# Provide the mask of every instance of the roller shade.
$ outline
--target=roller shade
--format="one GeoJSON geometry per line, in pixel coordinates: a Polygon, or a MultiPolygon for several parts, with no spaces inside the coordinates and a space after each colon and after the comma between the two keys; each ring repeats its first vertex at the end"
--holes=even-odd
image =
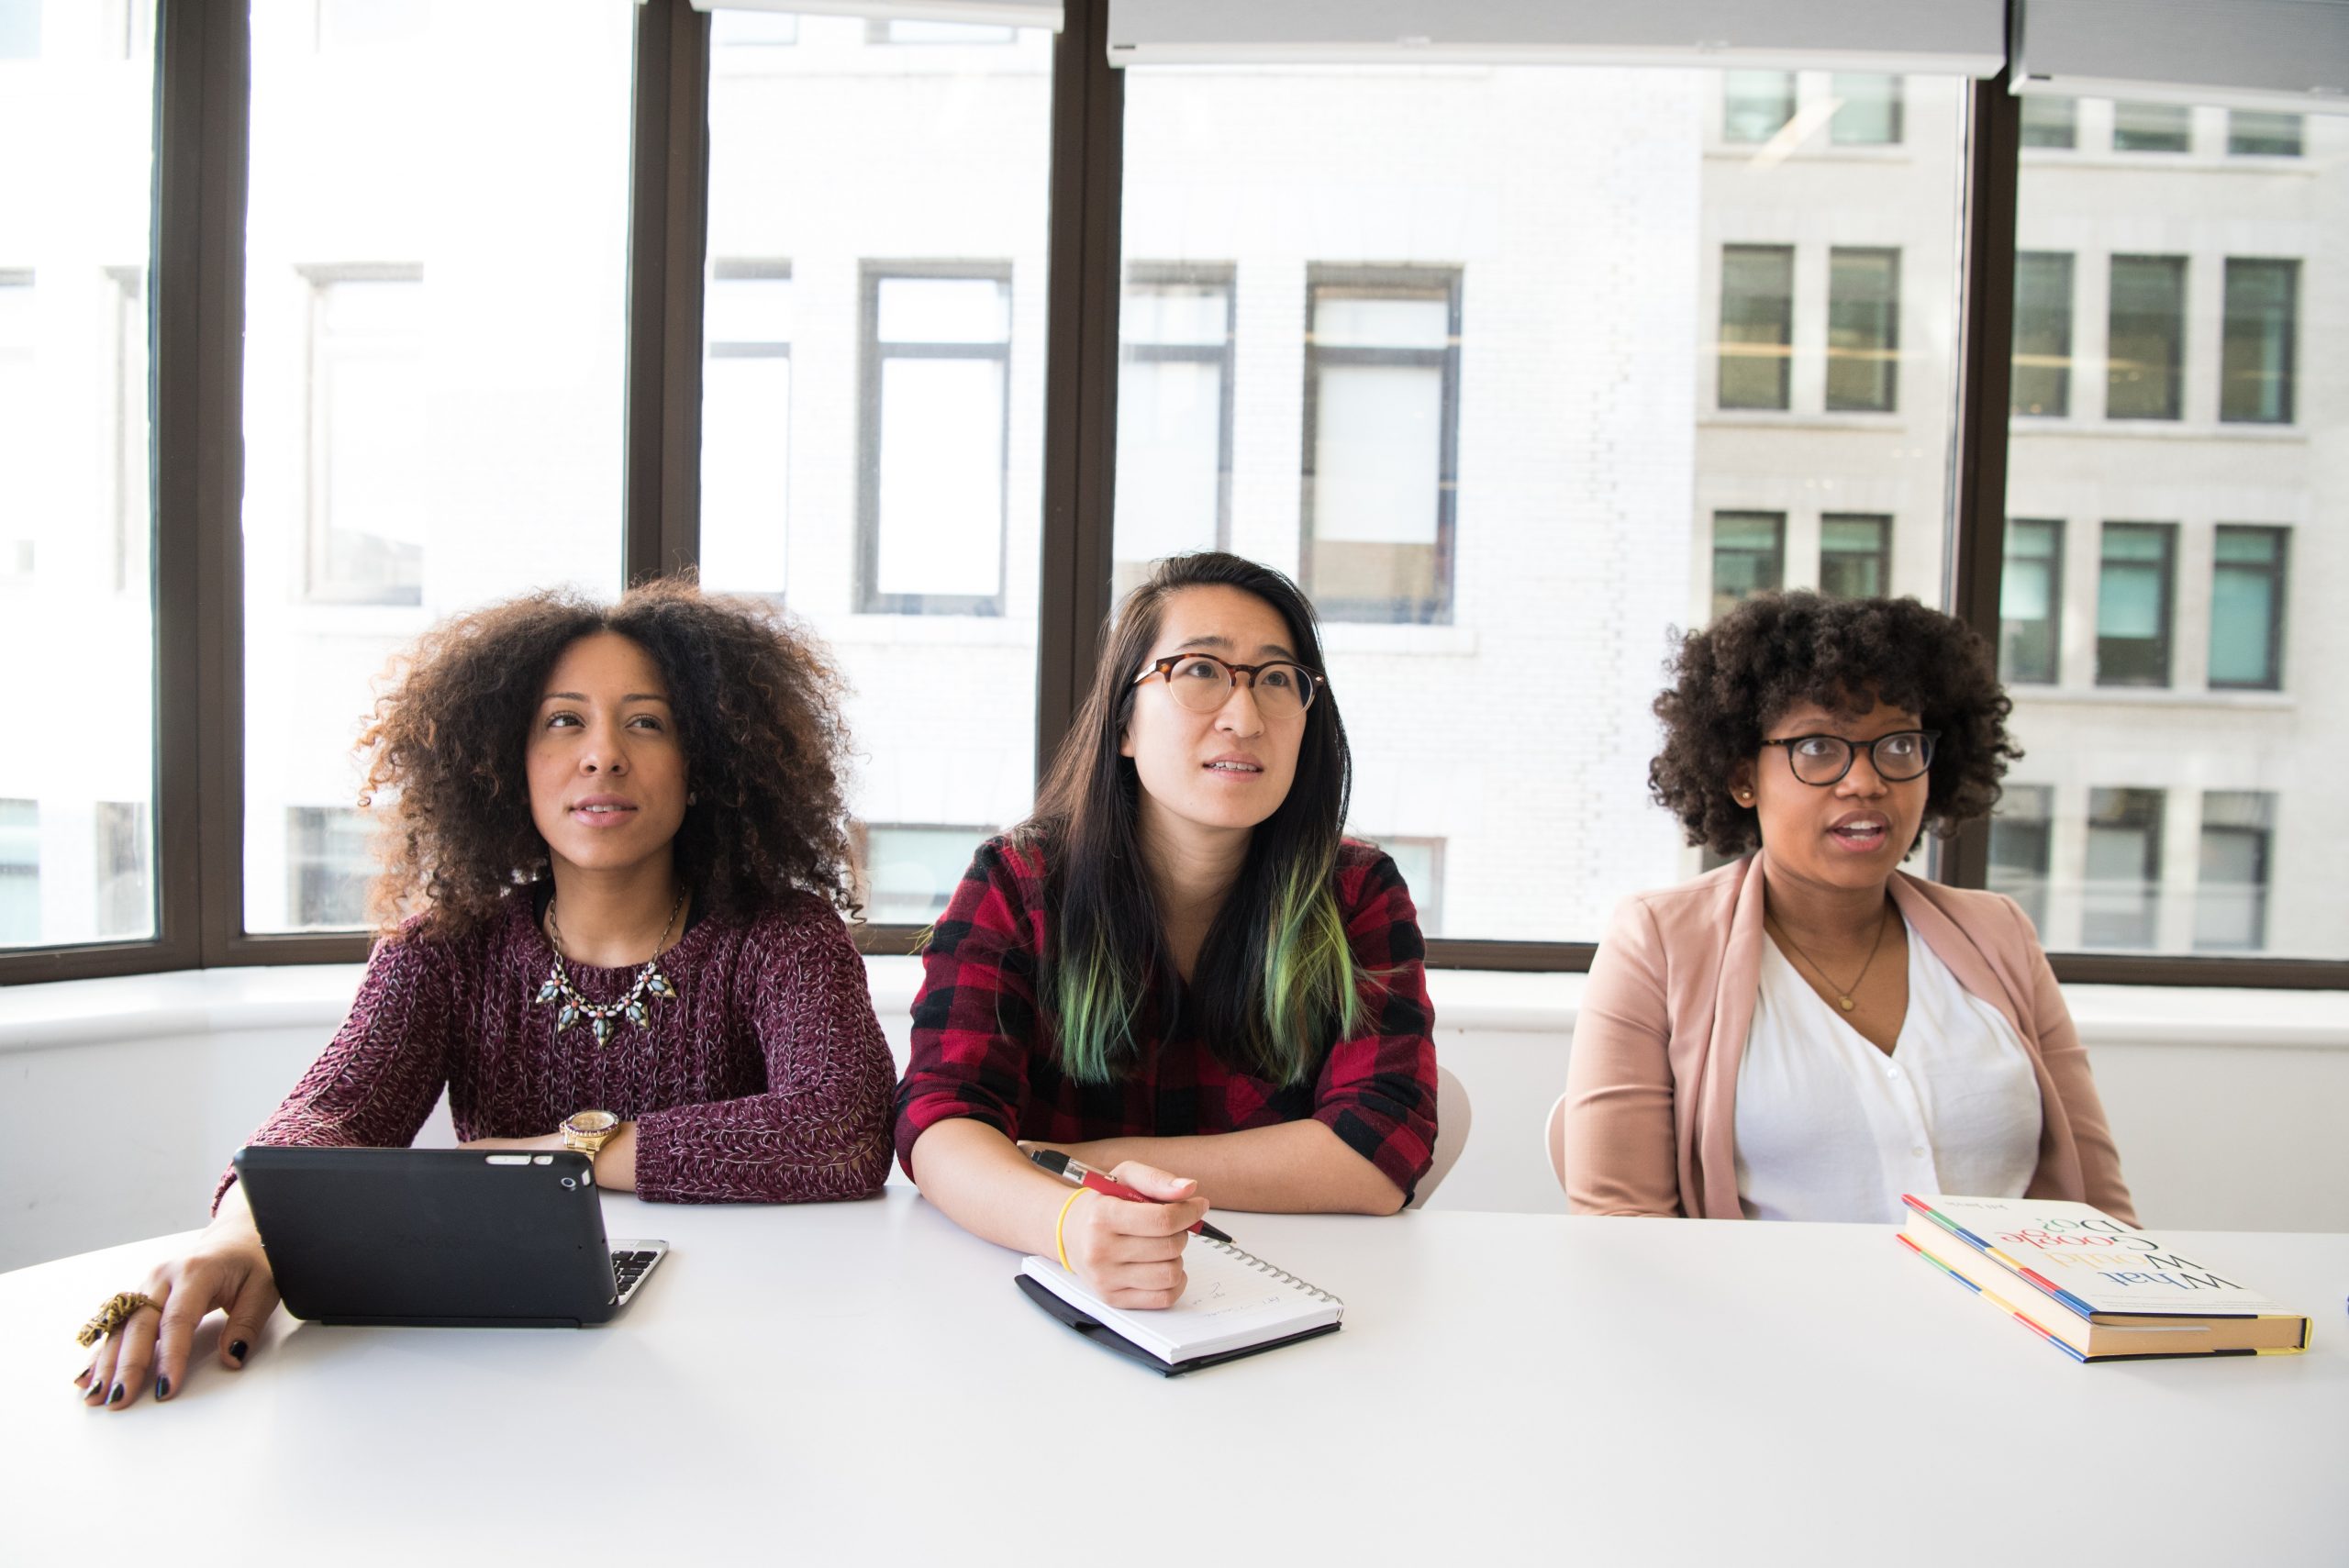
{"type": "Polygon", "coordinates": [[[1379,63],[1448,62],[1809,68],[1991,76],[2005,63],[2006,19],[2000,0],[1110,0],[1108,56],[1113,65],[1208,63],[1379,63]]]}
{"type": "Polygon", "coordinates": [[[2308,112],[2349,113],[2349,0],[2017,0],[2015,92],[2308,112]]]}
{"type": "Polygon", "coordinates": [[[877,20],[911,20],[1062,29],[1063,11],[1058,0],[690,0],[693,9],[703,12],[733,10],[853,17],[877,20]]]}

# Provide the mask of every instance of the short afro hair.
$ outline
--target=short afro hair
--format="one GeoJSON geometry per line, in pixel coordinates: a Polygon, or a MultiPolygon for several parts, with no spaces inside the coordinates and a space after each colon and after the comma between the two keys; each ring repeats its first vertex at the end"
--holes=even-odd
{"type": "Polygon", "coordinates": [[[1653,704],[1665,738],[1648,772],[1652,797],[1681,820],[1687,841],[1730,858],[1759,847],[1759,816],[1727,793],[1735,767],[1758,756],[1767,726],[1806,701],[1842,713],[1864,716],[1876,701],[1919,714],[1922,728],[1938,731],[1923,825],[1944,837],[1993,810],[2008,762],[2023,755],[2006,732],[2011,705],[1998,678],[1993,650],[1985,639],[1959,620],[1909,597],[1838,599],[1799,590],[1755,595],[1706,628],[1685,633],[1666,668],[1675,681],[1653,704]]]}

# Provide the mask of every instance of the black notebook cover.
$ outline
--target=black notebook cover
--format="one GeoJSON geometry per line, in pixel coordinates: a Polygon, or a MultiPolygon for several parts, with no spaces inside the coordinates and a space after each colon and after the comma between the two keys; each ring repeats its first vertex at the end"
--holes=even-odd
{"type": "Polygon", "coordinates": [[[1243,1347],[1207,1354],[1169,1363],[1067,1301],[1025,1273],[1014,1276],[1019,1288],[1040,1308],[1092,1342],[1169,1377],[1258,1354],[1283,1346],[1336,1332],[1343,1323],[1333,1322],[1243,1347]]]}

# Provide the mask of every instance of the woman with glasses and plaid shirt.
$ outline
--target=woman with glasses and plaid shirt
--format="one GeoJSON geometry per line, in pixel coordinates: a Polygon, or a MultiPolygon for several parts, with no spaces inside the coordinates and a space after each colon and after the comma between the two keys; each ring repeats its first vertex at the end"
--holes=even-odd
{"type": "Polygon", "coordinates": [[[1309,603],[1283,573],[1212,551],[1166,560],[1122,603],[1103,663],[1028,823],[983,845],[930,939],[896,1116],[897,1156],[926,1195],[968,1229],[1008,1247],[1061,1258],[1111,1306],[1164,1307],[1181,1295],[1186,1232],[1208,1208],[1394,1213],[1429,1167],[1435,1136],[1436,1071],[1416,912],[1393,861],[1372,846],[1342,840],[1351,759],[1309,603]],[[1121,1202],[1066,1184],[1033,1164],[1022,1150],[1056,1149],[1161,1201],[1121,1202]]]}
{"type": "Polygon", "coordinates": [[[2029,917],[2007,896],[1926,882],[1898,869],[1928,828],[1945,836],[1991,812],[2012,747],[1991,647],[1962,623],[1909,599],[1836,600],[1794,592],[1755,595],[1679,645],[1674,685],[1655,700],[1665,740],[1650,770],[1651,794],[1683,822],[1688,841],[1735,860],[1679,887],[1633,897],[1620,906],[1595,959],[1575,1032],[1565,1100],[1563,1177],[1576,1213],[1899,1223],[1904,1191],[2083,1200],[2133,1223],[2133,1212],[2087,1061],[2029,917]]]}

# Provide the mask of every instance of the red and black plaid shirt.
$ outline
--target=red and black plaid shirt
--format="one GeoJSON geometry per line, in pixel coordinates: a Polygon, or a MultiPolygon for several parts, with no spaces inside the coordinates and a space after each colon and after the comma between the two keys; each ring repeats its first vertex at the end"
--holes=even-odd
{"type": "Polygon", "coordinates": [[[1052,1017],[1037,1004],[1035,984],[1048,928],[1042,859],[1037,848],[998,837],[982,844],[926,949],[924,984],[914,1003],[910,1062],[898,1089],[895,1142],[909,1176],[913,1144],[928,1128],[952,1117],[973,1117],[1014,1138],[1064,1143],[1112,1138],[1214,1134],[1311,1118],[1325,1124],[1408,1195],[1430,1165],[1436,1129],[1437,1074],[1423,970],[1424,944],[1406,885],[1390,858],[1369,845],[1343,842],[1334,874],[1336,895],[1356,964],[1363,972],[1364,1032],[1330,1044],[1308,1081],[1290,1086],[1228,1066],[1188,1023],[1175,1038],[1149,1038],[1141,1063],[1126,1077],[1106,1084],[1083,1084],[1063,1075],[1052,1017]]]}

